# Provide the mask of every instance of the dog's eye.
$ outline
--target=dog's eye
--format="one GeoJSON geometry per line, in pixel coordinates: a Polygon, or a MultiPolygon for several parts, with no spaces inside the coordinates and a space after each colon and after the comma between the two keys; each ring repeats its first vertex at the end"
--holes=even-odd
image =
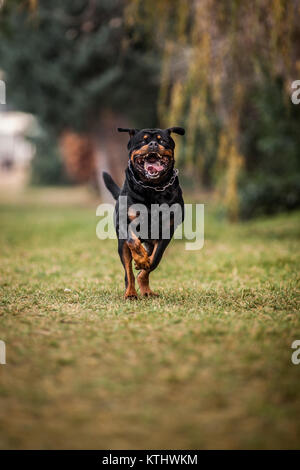
{"type": "Polygon", "coordinates": [[[157,139],[160,140],[161,140],[161,136],[159,135],[157,135],[157,139]]]}
{"type": "Polygon", "coordinates": [[[144,135],[143,138],[145,140],[149,139],[148,138],[148,135],[144,135]]]}

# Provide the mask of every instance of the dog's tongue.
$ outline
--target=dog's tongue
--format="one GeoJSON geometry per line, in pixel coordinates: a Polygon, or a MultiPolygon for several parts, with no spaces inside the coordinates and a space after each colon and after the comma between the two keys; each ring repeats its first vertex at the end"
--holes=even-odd
{"type": "Polygon", "coordinates": [[[159,161],[156,161],[151,163],[147,162],[146,163],[146,170],[150,173],[155,173],[163,170],[164,167],[161,165],[159,161]]]}

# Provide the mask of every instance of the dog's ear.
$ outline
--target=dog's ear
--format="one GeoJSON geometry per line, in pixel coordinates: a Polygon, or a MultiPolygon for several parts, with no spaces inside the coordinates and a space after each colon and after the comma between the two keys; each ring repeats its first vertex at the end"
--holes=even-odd
{"type": "Polygon", "coordinates": [[[173,127],[166,129],[169,133],[170,135],[172,132],[180,135],[184,135],[185,133],[185,129],[181,127],[173,127]]]}
{"type": "Polygon", "coordinates": [[[128,132],[131,138],[132,137],[139,131],[139,129],[133,128],[118,128],[116,129],[120,132],[128,132]]]}

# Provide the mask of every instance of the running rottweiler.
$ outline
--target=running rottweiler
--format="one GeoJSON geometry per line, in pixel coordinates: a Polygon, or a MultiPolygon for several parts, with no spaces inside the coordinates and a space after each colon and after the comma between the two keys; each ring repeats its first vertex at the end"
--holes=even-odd
{"type": "Polygon", "coordinates": [[[152,296],[157,295],[149,287],[149,275],[158,265],[173,235],[176,228],[184,220],[184,203],[178,177],[178,170],[174,169],[174,153],[175,143],[170,133],[184,135],[185,131],[182,127],[172,127],[167,129],[130,129],[118,128],[118,132],[128,132],[130,137],[127,147],[129,152],[128,166],[125,173],[125,181],[123,187],[119,188],[108,173],[103,173],[105,185],[117,201],[114,214],[115,226],[118,239],[118,251],[125,270],[125,299],[136,299],[137,295],[132,267],[132,260],[134,260],[136,269],[140,271],[137,278],[142,296],[152,296]]]}

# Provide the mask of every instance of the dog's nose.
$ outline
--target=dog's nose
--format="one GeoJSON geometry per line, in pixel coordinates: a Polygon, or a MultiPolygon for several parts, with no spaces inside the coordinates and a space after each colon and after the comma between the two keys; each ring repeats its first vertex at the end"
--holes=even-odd
{"type": "Polygon", "coordinates": [[[151,141],[148,146],[149,148],[149,150],[153,151],[157,151],[158,149],[158,145],[156,141],[151,141]]]}

